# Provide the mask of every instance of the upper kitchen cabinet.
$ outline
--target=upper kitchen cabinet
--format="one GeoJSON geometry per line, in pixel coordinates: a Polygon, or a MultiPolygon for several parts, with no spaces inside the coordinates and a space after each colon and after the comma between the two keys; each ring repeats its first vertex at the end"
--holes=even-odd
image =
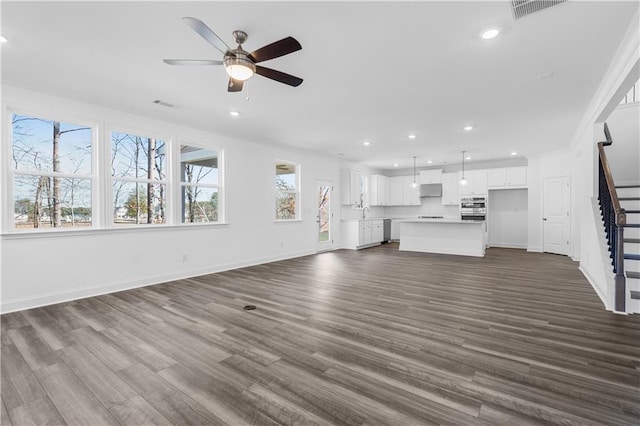
{"type": "Polygon", "coordinates": [[[387,197],[386,201],[388,206],[420,205],[421,203],[419,195],[419,187],[417,186],[414,188],[412,184],[414,180],[414,176],[397,176],[387,178],[387,192],[386,190],[387,197]]]}
{"type": "Polygon", "coordinates": [[[460,205],[459,186],[459,175],[456,171],[452,173],[442,173],[442,205],[460,205]]]}
{"type": "Polygon", "coordinates": [[[415,186],[413,185],[414,181],[414,176],[403,176],[402,184],[403,196],[403,205],[421,205],[420,195],[419,190],[419,183],[415,186]]]}
{"type": "Polygon", "coordinates": [[[442,169],[432,169],[430,170],[424,170],[420,171],[420,175],[419,184],[435,184],[442,183],[442,179],[443,171],[442,169]]]}
{"type": "Polygon", "coordinates": [[[369,206],[387,206],[387,177],[380,175],[371,175],[367,177],[367,197],[369,206]]]}
{"type": "Polygon", "coordinates": [[[527,167],[510,167],[508,168],[500,168],[488,170],[487,178],[488,182],[488,189],[498,189],[521,188],[527,188],[527,167]]]}
{"type": "Polygon", "coordinates": [[[341,205],[355,205],[361,208],[362,204],[362,191],[361,172],[354,170],[343,170],[341,174],[341,205]]]}
{"type": "MultiPolygon", "coordinates": [[[[460,191],[460,196],[464,196],[487,195],[488,191],[487,170],[470,170],[465,172],[465,177],[467,181],[467,185],[460,185],[459,189],[460,191]]],[[[459,177],[462,177],[460,173],[459,177]]]]}

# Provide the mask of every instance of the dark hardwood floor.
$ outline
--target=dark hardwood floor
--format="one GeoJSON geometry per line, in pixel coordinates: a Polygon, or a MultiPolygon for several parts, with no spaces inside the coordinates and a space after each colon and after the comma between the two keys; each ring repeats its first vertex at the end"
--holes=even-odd
{"type": "Polygon", "coordinates": [[[575,264],[566,257],[505,249],[488,249],[485,259],[401,252],[392,244],[361,251],[338,251],[193,278],[1,316],[2,425],[63,424],[93,425],[112,424],[204,424],[473,425],[640,425],[640,316],[620,316],[607,312],[575,264]],[[242,310],[248,304],[256,305],[256,310],[242,310]]]}

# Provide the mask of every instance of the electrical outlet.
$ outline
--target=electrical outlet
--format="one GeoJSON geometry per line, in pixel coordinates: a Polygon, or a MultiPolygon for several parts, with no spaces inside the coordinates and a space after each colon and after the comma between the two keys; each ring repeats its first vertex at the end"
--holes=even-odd
{"type": "Polygon", "coordinates": [[[183,263],[188,261],[188,257],[187,254],[182,254],[182,261],[183,263]]]}

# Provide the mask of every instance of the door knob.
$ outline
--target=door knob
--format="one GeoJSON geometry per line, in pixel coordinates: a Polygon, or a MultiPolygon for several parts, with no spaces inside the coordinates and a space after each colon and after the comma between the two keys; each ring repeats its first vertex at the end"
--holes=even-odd
{"type": "Polygon", "coordinates": [[[543,218],[543,221],[547,221],[547,218],[543,218]]]}

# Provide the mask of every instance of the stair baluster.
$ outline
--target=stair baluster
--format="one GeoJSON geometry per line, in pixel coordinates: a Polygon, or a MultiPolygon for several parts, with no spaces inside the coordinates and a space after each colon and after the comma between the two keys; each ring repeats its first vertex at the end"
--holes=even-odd
{"type": "Polygon", "coordinates": [[[612,259],[613,269],[615,276],[615,296],[614,309],[619,312],[626,312],[626,281],[624,271],[624,227],[626,223],[626,212],[620,205],[617,193],[604,148],[613,143],[607,124],[605,122],[604,130],[607,141],[597,143],[599,155],[599,189],[598,187],[600,209],[604,223],[607,240],[612,259]]]}

